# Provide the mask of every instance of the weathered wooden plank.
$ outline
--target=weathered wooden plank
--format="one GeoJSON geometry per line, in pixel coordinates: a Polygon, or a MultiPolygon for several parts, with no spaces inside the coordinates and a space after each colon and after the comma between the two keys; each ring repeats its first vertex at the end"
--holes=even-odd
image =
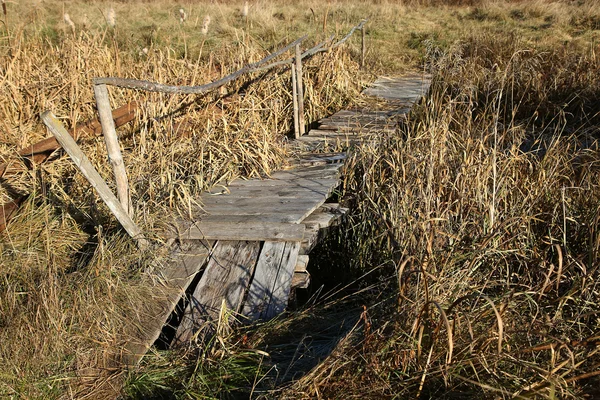
{"type": "Polygon", "coordinates": [[[237,241],[249,240],[258,241],[302,241],[304,234],[305,227],[303,224],[281,223],[272,223],[260,221],[256,221],[251,223],[243,222],[211,222],[199,221],[193,225],[181,235],[170,235],[166,237],[178,237],[185,240],[194,239],[207,239],[237,241]]]}
{"type": "Polygon", "coordinates": [[[302,221],[306,228],[304,235],[304,239],[301,244],[300,254],[303,255],[308,254],[317,244],[322,230],[339,224],[343,216],[347,213],[348,209],[339,207],[339,204],[334,203],[330,204],[329,203],[322,206],[312,214],[302,221]]]}
{"type": "Polygon", "coordinates": [[[311,281],[311,277],[309,272],[305,271],[306,272],[294,272],[291,283],[291,289],[305,289],[309,287],[311,281]]]}
{"type": "Polygon", "coordinates": [[[249,289],[247,298],[241,313],[251,320],[261,319],[266,321],[283,312],[286,306],[291,288],[291,281],[300,246],[300,242],[265,242],[258,261],[255,274],[249,289]]]}
{"type": "MultiPolygon", "coordinates": [[[[346,153],[329,153],[325,154],[314,154],[304,155],[302,158],[291,161],[291,165],[295,168],[310,166],[321,165],[333,164],[338,163],[342,163],[347,157],[346,153]]],[[[310,136],[310,134],[313,130],[308,132],[310,136]]]]}
{"type": "Polygon", "coordinates": [[[214,215],[202,214],[194,216],[203,222],[212,223],[256,223],[298,223],[297,218],[298,219],[297,212],[293,214],[288,213],[284,214],[267,212],[268,213],[259,213],[252,215],[238,215],[216,214],[214,215]]]}
{"type": "MultiPolygon", "coordinates": [[[[234,181],[230,184],[229,188],[244,187],[255,187],[276,186],[297,187],[317,188],[335,186],[339,185],[339,179],[333,176],[328,178],[314,179],[302,178],[289,181],[278,179],[250,180],[240,180],[234,181]]],[[[311,137],[306,136],[298,138],[298,141],[302,141],[306,140],[310,142],[311,137]]]]}
{"type": "Polygon", "coordinates": [[[274,197],[290,197],[307,192],[314,192],[326,196],[331,192],[331,187],[322,185],[318,183],[309,187],[305,186],[237,186],[232,188],[216,187],[201,196],[201,201],[208,198],[215,197],[235,197],[237,198],[248,197],[252,198],[265,196],[274,197]]]}
{"type": "Polygon", "coordinates": [[[261,193],[257,196],[250,196],[241,194],[239,196],[236,190],[227,195],[211,196],[202,196],[201,199],[205,209],[209,209],[214,206],[225,205],[235,205],[241,207],[252,207],[256,205],[269,204],[290,204],[304,202],[321,199],[325,194],[321,191],[306,190],[302,191],[298,191],[294,193],[290,193],[286,196],[278,195],[271,195],[266,192],[261,193]]]}
{"type": "Polygon", "coordinates": [[[134,222],[94,167],[61,123],[49,110],[41,114],[42,120],[71,158],[75,164],[108,207],[113,214],[131,237],[137,240],[137,243],[140,248],[146,248],[148,243],[140,229],[134,222]]]}
{"type": "Polygon", "coordinates": [[[188,343],[200,329],[205,328],[208,334],[213,328],[206,324],[217,320],[223,304],[230,310],[238,312],[249,282],[254,270],[259,252],[260,242],[236,241],[219,241],[214,248],[207,265],[206,269],[193,293],[187,306],[177,331],[174,343],[179,344],[188,343]]]}
{"type": "Polygon", "coordinates": [[[307,255],[298,255],[295,267],[294,268],[294,272],[306,272],[309,260],[309,256],[307,255]]]}
{"type": "Polygon", "coordinates": [[[138,328],[138,335],[127,343],[123,351],[122,360],[126,365],[135,365],[158,338],[164,325],[196,274],[200,271],[209,255],[213,242],[192,241],[181,244],[175,244],[171,251],[168,264],[159,267],[155,272],[164,284],[166,288],[164,297],[159,306],[144,313],[145,317],[138,328]]]}

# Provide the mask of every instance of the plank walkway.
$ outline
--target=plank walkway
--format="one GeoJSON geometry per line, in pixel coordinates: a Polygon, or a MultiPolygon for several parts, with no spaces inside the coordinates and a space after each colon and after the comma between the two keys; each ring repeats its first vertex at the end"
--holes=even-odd
{"type": "Polygon", "coordinates": [[[203,205],[203,212],[190,224],[171,236],[174,244],[174,263],[162,272],[166,285],[177,289],[156,312],[149,324],[140,331],[139,339],[130,342],[126,355],[130,363],[139,360],[160,334],[162,326],[176,306],[184,292],[189,292],[172,345],[182,345],[196,338],[202,338],[215,331],[216,325],[225,312],[233,312],[237,318],[248,321],[268,320],[285,310],[292,287],[307,287],[311,278],[306,269],[308,255],[317,242],[322,231],[338,222],[347,210],[328,200],[340,184],[340,170],[347,153],[310,154],[328,141],[345,141],[350,145],[372,134],[395,130],[399,121],[428,90],[430,78],[419,75],[411,75],[397,78],[380,78],[363,94],[381,99],[380,109],[359,109],[343,110],[318,122],[320,126],[297,140],[309,152],[292,162],[293,168],[276,172],[266,179],[235,180],[226,188],[217,188],[200,196],[199,203],[203,205]],[[199,272],[201,276],[195,288],[189,286],[199,272]]]}

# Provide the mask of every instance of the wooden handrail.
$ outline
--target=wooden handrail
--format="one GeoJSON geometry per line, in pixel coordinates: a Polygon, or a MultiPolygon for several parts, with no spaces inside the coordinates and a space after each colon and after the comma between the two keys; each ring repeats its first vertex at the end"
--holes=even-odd
{"type": "Polygon", "coordinates": [[[155,92],[174,94],[203,94],[207,92],[218,88],[232,81],[245,74],[259,70],[261,66],[296,46],[308,37],[305,35],[277,51],[257,62],[245,66],[239,70],[216,81],[204,85],[196,86],[178,86],[168,85],[142,80],[118,78],[109,77],[101,78],[95,78],[93,81],[95,85],[104,84],[124,88],[155,92]]]}

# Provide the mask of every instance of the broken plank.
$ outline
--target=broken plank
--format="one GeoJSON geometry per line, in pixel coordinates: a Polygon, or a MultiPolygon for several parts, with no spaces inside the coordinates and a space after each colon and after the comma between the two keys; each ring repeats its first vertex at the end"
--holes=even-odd
{"type": "Polygon", "coordinates": [[[256,271],[248,292],[248,295],[243,307],[242,314],[252,320],[269,320],[285,310],[288,301],[293,273],[295,267],[300,246],[300,242],[265,242],[256,267],[256,271]]]}
{"type": "Polygon", "coordinates": [[[294,272],[306,272],[309,260],[309,256],[307,255],[298,255],[296,264],[294,270],[294,272]]]}
{"type": "MultiPolygon", "coordinates": [[[[136,365],[152,345],[158,338],[164,325],[196,274],[201,270],[205,263],[213,244],[212,242],[205,242],[195,241],[182,244],[175,244],[172,249],[168,264],[161,266],[157,266],[155,273],[163,283],[165,287],[164,298],[156,308],[147,310],[142,314],[146,316],[138,327],[138,334],[125,345],[121,360],[126,365],[136,365]]],[[[157,304],[152,301],[147,304],[157,304]]]]}
{"type": "Polygon", "coordinates": [[[279,223],[257,221],[252,223],[237,222],[210,222],[201,221],[191,226],[187,231],[180,235],[171,235],[171,237],[178,237],[185,240],[192,239],[206,239],[225,240],[240,241],[244,240],[265,241],[300,241],[303,239],[305,227],[303,224],[279,223]]]}
{"type": "Polygon", "coordinates": [[[223,304],[229,311],[238,312],[249,282],[254,270],[259,252],[260,242],[254,241],[219,241],[215,246],[209,260],[205,271],[191,297],[176,333],[175,344],[188,343],[200,329],[206,328],[204,333],[210,334],[214,329],[208,324],[218,320],[223,304]]]}
{"type": "Polygon", "coordinates": [[[309,287],[311,281],[311,277],[309,272],[305,271],[306,272],[294,272],[291,283],[291,289],[305,289],[309,287]]]}

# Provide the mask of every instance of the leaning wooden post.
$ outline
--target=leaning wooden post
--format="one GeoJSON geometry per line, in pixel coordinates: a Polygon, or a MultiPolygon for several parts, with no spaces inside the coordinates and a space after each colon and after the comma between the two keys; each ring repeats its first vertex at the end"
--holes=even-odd
{"type": "Polygon", "coordinates": [[[148,247],[148,241],[144,238],[143,234],[105,182],[71,136],[60,122],[49,110],[40,115],[43,121],[61,145],[69,155],[75,164],[96,191],[130,236],[136,240],[140,249],[144,249],[148,247]]]}
{"type": "Polygon", "coordinates": [[[291,63],[292,77],[292,87],[293,107],[294,129],[294,136],[296,140],[300,137],[299,130],[299,115],[298,108],[297,85],[297,81],[295,64],[291,63]]]}
{"type": "Polygon", "coordinates": [[[107,148],[109,160],[112,166],[115,177],[118,197],[121,204],[128,214],[131,214],[129,198],[129,192],[128,181],[124,163],[118,141],[115,125],[112,116],[112,112],[108,95],[108,91],[105,84],[94,85],[94,90],[97,107],[104,137],[107,148]]]}
{"type": "Polygon", "coordinates": [[[361,68],[364,68],[365,62],[366,51],[365,32],[365,28],[364,24],[361,28],[361,68]]]}
{"type": "Polygon", "coordinates": [[[299,43],[296,47],[295,65],[297,77],[296,76],[297,89],[298,111],[298,116],[299,136],[305,135],[305,128],[304,105],[303,83],[302,74],[302,56],[299,43]]]}

